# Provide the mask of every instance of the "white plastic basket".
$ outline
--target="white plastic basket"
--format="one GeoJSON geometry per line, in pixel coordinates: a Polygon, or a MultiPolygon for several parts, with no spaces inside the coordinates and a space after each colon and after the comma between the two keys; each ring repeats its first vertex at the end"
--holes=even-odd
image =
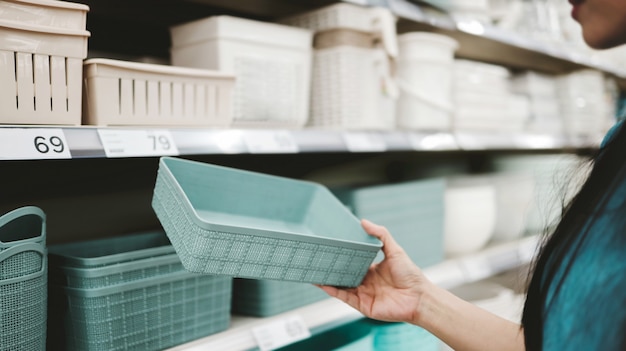
{"type": "Polygon", "coordinates": [[[104,59],[91,59],[84,62],[84,75],[85,79],[83,99],[84,112],[83,117],[85,124],[100,125],[148,125],[171,126],[228,126],[232,120],[232,94],[234,83],[234,76],[213,71],[104,59]]]}
{"type": "Polygon", "coordinates": [[[389,70],[387,58],[383,50],[342,46],[321,50],[316,50],[314,57],[312,88],[310,125],[314,127],[337,129],[358,130],[388,130],[395,128],[395,99],[394,92],[386,91],[385,86],[394,89],[393,83],[388,75],[389,70]]]}
{"type": "Polygon", "coordinates": [[[52,28],[79,30],[85,30],[87,13],[89,9],[88,5],[55,0],[4,0],[0,2],[0,20],[18,23],[44,26],[52,28]]]}
{"type": "Polygon", "coordinates": [[[79,125],[81,120],[82,60],[86,57],[89,32],[82,30],[65,29],[10,22],[0,20],[0,123],[11,124],[60,124],[79,125]]]}
{"type": "Polygon", "coordinates": [[[235,74],[237,81],[235,89],[233,126],[242,127],[301,127],[307,122],[309,103],[312,45],[312,32],[298,28],[226,16],[218,16],[195,21],[170,28],[172,39],[171,59],[174,65],[217,70],[235,74]]]}

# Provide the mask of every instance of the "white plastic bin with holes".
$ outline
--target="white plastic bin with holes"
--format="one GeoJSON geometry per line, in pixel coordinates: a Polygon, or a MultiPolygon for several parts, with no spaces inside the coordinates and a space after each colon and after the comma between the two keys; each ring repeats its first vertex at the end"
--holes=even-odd
{"type": "Polygon", "coordinates": [[[89,32],[84,30],[59,28],[0,20],[0,124],[57,124],[78,125],[81,121],[82,60],[86,57],[89,32]]]}
{"type": "Polygon", "coordinates": [[[0,2],[0,19],[17,23],[36,25],[60,29],[85,30],[87,13],[89,9],[88,5],[55,0],[4,0],[0,2]]]}
{"type": "Polygon", "coordinates": [[[455,40],[441,34],[418,32],[413,32],[399,36],[400,49],[398,63],[397,80],[400,91],[397,113],[398,126],[405,129],[424,130],[450,130],[452,126],[452,121],[454,109],[453,96],[453,65],[454,53],[459,44],[455,40]]]}
{"type": "Polygon", "coordinates": [[[218,70],[235,74],[237,81],[235,89],[233,127],[301,127],[307,122],[309,103],[312,35],[310,31],[278,24],[268,23],[227,16],[216,16],[187,23],[170,28],[172,40],[171,57],[173,65],[218,70]]]}
{"type": "Polygon", "coordinates": [[[214,71],[104,59],[91,59],[84,62],[84,75],[85,79],[83,99],[83,123],[94,125],[139,125],[219,127],[229,126],[232,119],[232,93],[234,85],[234,76],[214,71]]]}

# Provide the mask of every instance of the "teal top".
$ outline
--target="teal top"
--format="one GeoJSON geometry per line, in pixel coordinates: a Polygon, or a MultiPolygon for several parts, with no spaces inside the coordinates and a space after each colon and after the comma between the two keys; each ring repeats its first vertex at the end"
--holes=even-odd
{"type": "MultiPolygon", "coordinates": [[[[550,308],[545,321],[543,337],[543,349],[548,351],[605,350],[621,350],[626,344],[626,233],[622,232],[626,218],[624,211],[626,199],[626,178],[611,196],[605,212],[600,214],[595,222],[586,226],[589,230],[587,239],[583,242],[575,260],[572,261],[570,271],[563,281],[559,293],[555,294],[554,285],[550,287],[546,304],[550,308]]],[[[610,139],[615,128],[604,139],[610,139]]],[[[566,269],[562,264],[561,270],[566,269]]],[[[554,281],[558,281],[558,275],[554,281]]]]}

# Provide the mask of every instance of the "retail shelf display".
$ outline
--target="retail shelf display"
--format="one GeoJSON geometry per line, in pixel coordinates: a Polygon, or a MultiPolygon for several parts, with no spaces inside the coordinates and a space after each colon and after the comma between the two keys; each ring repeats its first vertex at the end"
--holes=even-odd
{"type": "MultiPolygon", "coordinates": [[[[288,324],[293,318],[300,319],[311,334],[316,334],[364,317],[360,313],[337,299],[327,299],[271,317],[263,318],[233,316],[231,326],[228,330],[194,341],[171,348],[170,351],[229,350],[255,350],[260,348],[254,332],[257,328],[283,326],[288,324]]],[[[465,256],[449,259],[437,265],[424,269],[425,274],[435,283],[446,288],[451,288],[484,279],[502,272],[519,267],[529,263],[534,255],[539,239],[539,235],[533,235],[511,242],[493,244],[478,252],[465,256]]]]}
{"type": "Polygon", "coordinates": [[[189,129],[90,127],[4,126],[0,128],[0,160],[15,160],[65,158],[104,158],[207,154],[285,154],[319,152],[353,152],[426,151],[493,150],[550,150],[596,148],[601,138],[576,138],[546,134],[506,134],[391,131],[372,132],[338,131],[307,129],[303,130],[262,129],[189,129]]]}

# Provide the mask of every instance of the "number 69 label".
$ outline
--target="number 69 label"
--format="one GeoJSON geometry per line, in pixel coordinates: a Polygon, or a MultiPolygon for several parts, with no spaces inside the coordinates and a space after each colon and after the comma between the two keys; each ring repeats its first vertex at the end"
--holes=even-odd
{"type": "Polygon", "coordinates": [[[72,157],[62,129],[54,128],[4,128],[0,130],[0,159],[68,159],[72,157]]]}

